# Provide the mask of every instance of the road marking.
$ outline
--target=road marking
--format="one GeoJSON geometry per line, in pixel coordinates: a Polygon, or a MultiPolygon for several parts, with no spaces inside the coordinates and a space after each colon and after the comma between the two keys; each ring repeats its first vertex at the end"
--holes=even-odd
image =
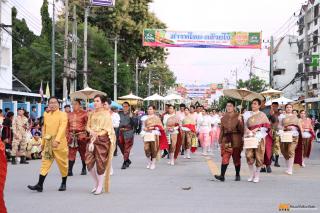
{"type": "Polygon", "coordinates": [[[212,159],[208,157],[206,157],[208,166],[212,175],[212,176],[217,175],[219,174],[219,170],[217,166],[214,162],[213,159],[212,159]]]}

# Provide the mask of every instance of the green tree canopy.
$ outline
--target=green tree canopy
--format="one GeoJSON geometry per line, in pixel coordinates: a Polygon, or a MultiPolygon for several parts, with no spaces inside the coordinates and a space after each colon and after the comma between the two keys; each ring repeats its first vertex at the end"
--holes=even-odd
{"type": "Polygon", "coordinates": [[[244,80],[240,79],[237,83],[237,87],[238,89],[242,88],[246,88],[251,91],[257,92],[259,93],[265,90],[268,86],[268,85],[265,80],[264,80],[260,78],[256,75],[254,75],[250,78],[252,79],[244,80]]]}

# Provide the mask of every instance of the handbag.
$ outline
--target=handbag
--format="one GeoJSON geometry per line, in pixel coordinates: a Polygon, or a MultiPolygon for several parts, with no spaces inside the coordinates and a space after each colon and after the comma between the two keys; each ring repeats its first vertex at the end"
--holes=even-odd
{"type": "Polygon", "coordinates": [[[143,139],[144,139],[144,142],[154,142],[155,140],[155,134],[154,133],[146,132],[143,139]]]}
{"type": "Polygon", "coordinates": [[[280,137],[281,137],[281,142],[286,143],[292,143],[293,141],[293,135],[291,131],[285,131],[287,132],[283,132],[280,137]]]}
{"type": "Polygon", "coordinates": [[[259,142],[257,138],[255,137],[245,137],[244,140],[244,144],[243,148],[246,149],[253,149],[251,148],[255,149],[258,148],[259,144],[259,142]]]}

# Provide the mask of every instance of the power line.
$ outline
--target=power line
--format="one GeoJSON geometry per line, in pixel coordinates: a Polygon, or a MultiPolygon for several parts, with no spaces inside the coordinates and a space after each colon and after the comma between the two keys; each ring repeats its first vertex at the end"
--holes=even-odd
{"type": "MultiPolygon", "coordinates": [[[[6,27],[2,26],[1,28],[7,32],[12,38],[13,39],[17,42],[19,43],[28,49],[35,54],[38,55],[47,61],[51,63],[53,61],[50,59],[49,58],[38,51],[32,48],[33,47],[29,47],[20,39],[15,37],[6,27]]],[[[71,70],[76,70],[68,66],[62,66],[71,70]]],[[[14,32],[18,34],[20,33],[14,32]]]]}
{"type": "Polygon", "coordinates": [[[22,6],[16,6],[19,4],[15,2],[10,2],[8,1],[9,4],[11,4],[11,6],[17,8],[17,11],[20,13],[22,13],[22,17],[26,20],[27,20],[29,25],[30,25],[37,30],[41,32],[41,25],[38,24],[41,23],[41,20],[37,19],[33,19],[34,15],[29,12],[22,6]]]}

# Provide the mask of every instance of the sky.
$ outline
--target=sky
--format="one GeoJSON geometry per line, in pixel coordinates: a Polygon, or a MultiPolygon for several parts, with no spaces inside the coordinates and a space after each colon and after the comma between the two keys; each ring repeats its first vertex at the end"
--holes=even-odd
{"type": "MultiPolygon", "coordinates": [[[[292,23],[294,12],[298,13],[304,0],[196,0],[155,0],[150,6],[151,11],[155,13],[159,19],[165,23],[170,30],[207,31],[219,32],[242,31],[262,31],[262,36],[264,40],[269,40],[271,35],[278,37],[286,33],[294,33],[294,28],[289,27],[287,23],[292,23]]],[[[176,76],[178,83],[183,83],[188,84],[195,83],[199,84],[212,83],[225,83],[226,78],[229,81],[230,85],[235,84],[236,79],[234,74],[230,71],[238,70],[238,78],[248,79],[249,75],[249,67],[246,60],[253,57],[255,66],[265,70],[269,70],[269,60],[266,47],[259,50],[223,49],[174,48],[169,48],[169,55],[167,61],[170,68],[176,76]]],[[[40,8],[42,4],[42,0],[9,0],[10,3],[15,5],[18,9],[18,17],[25,17],[30,28],[37,33],[41,30],[41,25],[40,8]]],[[[268,81],[268,73],[254,68],[253,72],[268,81]]],[[[263,47],[268,45],[266,42],[263,47]]]]}

